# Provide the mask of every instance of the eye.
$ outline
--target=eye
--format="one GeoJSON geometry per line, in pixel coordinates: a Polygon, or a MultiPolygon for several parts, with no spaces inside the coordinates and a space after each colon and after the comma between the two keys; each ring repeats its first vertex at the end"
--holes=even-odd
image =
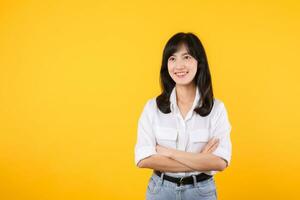
{"type": "Polygon", "coordinates": [[[186,56],[183,58],[188,59],[192,58],[190,57],[192,56],[186,56]]]}
{"type": "Polygon", "coordinates": [[[174,61],[176,59],[174,57],[170,57],[169,59],[170,61],[174,61]]]}

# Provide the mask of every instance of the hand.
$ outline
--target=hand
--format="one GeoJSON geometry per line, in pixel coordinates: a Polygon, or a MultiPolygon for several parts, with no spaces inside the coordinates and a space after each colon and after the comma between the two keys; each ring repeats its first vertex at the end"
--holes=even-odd
{"type": "Polygon", "coordinates": [[[219,139],[217,138],[213,138],[208,141],[208,142],[201,151],[201,153],[210,153],[214,152],[217,147],[218,147],[219,143],[219,139]]]}
{"type": "Polygon", "coordinates": [[[165,147],[162,146],[157,144],[156,147],[156,152],[159,154],[169,157],[171,157],[172,151],[172,149],[165,147]]]}

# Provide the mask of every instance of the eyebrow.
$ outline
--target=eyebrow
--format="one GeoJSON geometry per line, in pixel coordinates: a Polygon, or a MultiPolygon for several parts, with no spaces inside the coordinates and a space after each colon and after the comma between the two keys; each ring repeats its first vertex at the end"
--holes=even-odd
{"type": "MultiPolygon", "coordinates": [[[[182,52],[181,56],[187,55],[191,55],[187,52],[183,53],[182,52]]],[[[172,56],[177,56],[174,54],[172,54],[172,56]]]]}

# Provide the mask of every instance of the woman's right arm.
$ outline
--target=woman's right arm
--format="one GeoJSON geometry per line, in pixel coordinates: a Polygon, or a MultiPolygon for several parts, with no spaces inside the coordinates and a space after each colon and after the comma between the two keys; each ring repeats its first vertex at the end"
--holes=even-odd
{"type": "Polygon", "coordinates": [[[150,156],[142,160],[138,163],[138,167],[143,168],[147,168],[157,170],[163,172],[190,172],[195,171],[195,170],[177,161],[160,154],[157,154],[150,156]]]}

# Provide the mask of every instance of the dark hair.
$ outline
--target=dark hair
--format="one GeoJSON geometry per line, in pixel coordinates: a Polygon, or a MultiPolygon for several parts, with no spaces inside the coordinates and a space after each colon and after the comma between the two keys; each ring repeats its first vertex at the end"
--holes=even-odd
{"type": "Polygon", "coordinates": [[[213,106],[213,102],[214,98],[213,93],[211,77],[208,63],[205,51],[203,46],[199,38],[194,34],[189,32],[187,33],[179,32],[171,37],[166,44],[163,53],[162,63],[160,71],[160,84],[162,92],[156,99],[157,105],[160,111],[166,114],[171,112],[169,99],[173,88],[175,87],[175,83],[169,74],[167,65],[169,57],[178,50],[183,43],[186,47],[189,54],[194,57],[197,61],[197,71],[195,77],[193,81],[196,85],[201,97],[194,110],[195,112],[204,117],[208,115],[211,111],[213,106]]]}

